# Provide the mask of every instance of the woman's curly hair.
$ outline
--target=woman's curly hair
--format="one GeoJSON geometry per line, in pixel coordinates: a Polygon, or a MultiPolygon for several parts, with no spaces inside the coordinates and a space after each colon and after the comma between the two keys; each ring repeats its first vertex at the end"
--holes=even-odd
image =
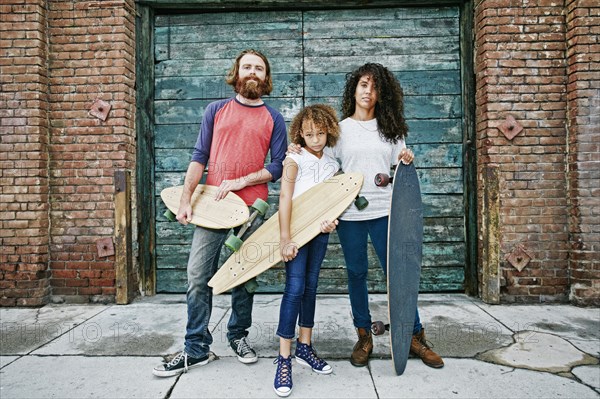
{"type": "Polygon", "coordinates": [[[381,137],[388,142],[397,143],[399,139],[404,139],[408,134],[408,128],[404,115],[403,91],[398,81],[392,73],[385,67],[377,63],[367,63],[352,72],[347,74],[341,109],[343,119],[347,118],[353,115],[355,111],[356,103],[355,96],[356,88],[361,77],[366,76],[372,77],[378,97],[375,107],[375,115],[381,137]]]}
{"type": "Polygon", "coordinates": [[[306,144],[302,136],[302,126],[304,121],[311,120],[317,128],[327,133],[327,142],[325,146],[332,147],[336,144],[340,134],[340,130],[335,110],[331,106],[323,104],[314,104],[303,108],[292,120],[289,131],[291,143],[298,144],[304,147],[306,144]]]}

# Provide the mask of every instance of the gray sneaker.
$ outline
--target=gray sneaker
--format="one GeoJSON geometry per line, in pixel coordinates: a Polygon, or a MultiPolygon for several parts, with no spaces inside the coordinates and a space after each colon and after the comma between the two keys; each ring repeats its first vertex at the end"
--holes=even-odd
{"type": "Polygon", "coordinates": [[[235,339],[230,341],[230,346],[237,356],[238,360],[243,363],[247,364],[254,363],[258,361],[258,357],[256,353],[250,346],[247,341],[246,336],[239,339],[235,339]]]}

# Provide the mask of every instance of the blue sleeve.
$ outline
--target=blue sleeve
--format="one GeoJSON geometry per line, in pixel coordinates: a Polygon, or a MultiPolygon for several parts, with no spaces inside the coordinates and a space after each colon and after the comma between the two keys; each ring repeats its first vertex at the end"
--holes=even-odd
{"type": "Polygon", "coordinates": [[[208,162],[213,135],[214,121],[216,113],[227,101],[218,101],[209,104],[204,113],[199,134],[195,145],[191,160],[206,166],[208,162]]]}
{"type": "Polygon", "coordinates": [[[282,115],[273,109],[269,108],[274,120],[274,125],[270,143],[270,153],[271,161],[265,168],[269,171],[272,176],[272,182],[276,181],[281,177],[283,169],[283,162],[287,148],[287,135],[286,126],[282,115]]]}

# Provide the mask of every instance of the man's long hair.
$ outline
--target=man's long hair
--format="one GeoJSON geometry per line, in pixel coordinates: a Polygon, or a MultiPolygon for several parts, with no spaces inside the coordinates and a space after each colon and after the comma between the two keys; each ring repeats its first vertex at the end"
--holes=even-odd
{"type": "Polygon", "coordinates": [[[239,77],[240,60],[244,55],[248,54],[252,54],[257,56],[261,58],[265,64],[266,68],[265,87],[264,91],[264,95],[269,95],[273,88],[270,66],[268,60],[265,55],[258,51],[253,49],[248,49],[241,52],[237,57],[234,64],[228,72],[226,76],[226,83],[232,86],[237,93],[236,87],[239,77]]]}
{"type": "Polygon", "coordinates": [[[404,115],[404,98],[403,91],[400,84],[391,71],[380,64],[376,63],[367,63],[352,72],[347,74],[341,109],[343,119],[353,115],[356,107],[355,93],[359,80],[364,76],[369,76],[373,79],[378,98],[375,107],[375,115],[381,137],[386,141],[392,143],[397,143],[399,139],[404,139],[408,134],[408,128],[404,115]]]}

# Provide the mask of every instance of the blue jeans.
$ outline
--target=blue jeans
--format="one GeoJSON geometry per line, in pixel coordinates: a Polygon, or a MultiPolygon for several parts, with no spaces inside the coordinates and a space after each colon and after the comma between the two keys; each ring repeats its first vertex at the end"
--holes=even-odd
{"type": "Polygon", "coordinates": [[[284,293],[281,301],[279,323],[276,335],[286,339],[294,339],[296,320],[300,327],[312,328],[314,324],[314,319],[318,281],[321,265],[325,255],[330,234],[321,234],[299,249],[297,256],[292,260],[285,263],[286,275],[286,281],[284,293]]]}
{"type": "MultiPolygon", "coordinates": [[[[187,310],[188,316],[185,339],[185,350],[188,355],[198,358],[208,354],[213,339],[209,329],[209,323],[212,311],[212,288],[208,287],[208,282],[218,269],[220,253],[228,234],[229,230],[213,230],[200,227],[196,227],[194,233],[187,268],[188,287],[187,292],[187,310]]],[[[237,339],[247,336],[252,320],[253,294],[248,293],[243,284],[231,290],[232,312],[227,326],[228,330],[227,335],[228,340],[237,339]]],[[[258,216],[244,235],[246,237],[250,236],[263,222],[264,218],[258,216]]],[[[233,230],[237,233],[240,228],[233,230]]]]}
{"type": "MultiPolygon", "coordinates": [[[[368,264],[367,245],[369,236],[379,260],[384,273],[387,277],[387,250],[388,216],[371,220],[361,221],[346,221],[340,220],[337,229],[345,259],[348,278],[348,288],[355,328],[370,328],[372,322],[369,309],[367,284],[368,264]]],[[[414,335],[422,330],[419,313],[417,308],[413,331],[414,335]]]]}

